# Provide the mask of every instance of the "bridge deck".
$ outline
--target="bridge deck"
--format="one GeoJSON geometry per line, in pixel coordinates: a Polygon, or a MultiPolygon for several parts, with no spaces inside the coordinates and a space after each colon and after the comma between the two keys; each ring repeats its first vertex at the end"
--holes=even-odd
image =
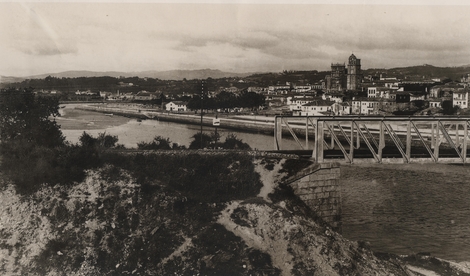
{"type": "Polygon", "coordinates": [[[466,163],[470,153],[468,149],[470,117],[428,117],[424,116],[406,117],[361,117],[357,116],[335,117],[316,116],[318,117],[277,116],[275,120],[275,133],[274,141],[276,150],[281,150],[282,144],[282,133],[288,131],[304,152],[298,155],[309,156],[319,163],[326,161],[325,159],[342,159],[346,162],[352,163],[367,160],[378,163],[393,162],[401,162],[466,163]],[[313,140],[313,150],[307,150],[311,145],[313,140]],[[305,144],[298,138],[305,137],[305,144]]]}

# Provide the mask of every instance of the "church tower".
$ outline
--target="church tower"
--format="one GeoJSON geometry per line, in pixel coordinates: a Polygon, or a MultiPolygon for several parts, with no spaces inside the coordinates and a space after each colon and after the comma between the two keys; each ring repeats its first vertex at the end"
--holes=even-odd
{"type": "Polygon", "coordinates": [[[349,61],[347,67],[347,90],[358,90],[360,86],[362,75],[361,68],[360,59],[357,59],[355,55],[353,54],[349,57],[349,61]]]}

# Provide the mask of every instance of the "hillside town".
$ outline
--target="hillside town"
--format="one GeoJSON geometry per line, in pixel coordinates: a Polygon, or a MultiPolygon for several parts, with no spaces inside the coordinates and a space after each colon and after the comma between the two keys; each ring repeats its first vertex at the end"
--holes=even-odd
{"type": "Polygon", "coordinates": [[[197,112],[201,107],[208,111],[231,113],[249,112],[303,116],[329,116],[362,115],[382,116],[397,115],[443,115],[466,114],[468,109],[470,74],[465,74],[458,80],[441,77],[427,77],[423,75],[411,75],[401,74],[396,76],[388,75],[386,70],[361,70],[361,60],[351,53],[346,63],[331,63],[331,71],[323,72],[313,71],[307,72],[286,71],[279,74],[269,74],[219,79],[167,80],[134,77],[130,78],[119,78],[103,77],[97,80],[98,85],[86,78],[77,79],[48,77],[42,80],[27,80],[14,85],[35,87],[34,93],[41,95],[58,96],[62,102],[82,102],[135,103],[144,105],[148,108],[172,112],[197,112]],[[81,83],[79,89],[73,92],[69,90],[77,83],[81,83]],[[82,85],[89,82],[88,86],[82,85]]]}

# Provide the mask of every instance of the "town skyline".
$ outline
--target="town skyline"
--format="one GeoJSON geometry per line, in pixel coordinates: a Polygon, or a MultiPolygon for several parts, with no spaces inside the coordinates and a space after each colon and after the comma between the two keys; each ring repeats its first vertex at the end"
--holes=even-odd
{"type": "Polygon", "coordinates": [[[428,64],[439,67],[456,67],[470,64],[470,30],[468,30],[470,5],[435,5],[313,4],[240,4],[236,3],[222,4],[117,3],[39,3],[8,3],[0,2],[0,60],[0,75],[22,77],[69,71],[92,71],[96,72],[117,71],[127,72],[211,69],[235,73],[280,72],[286,70],[310,70],[329,71],[332,63],[347,63],[347,59],[352,53],[361,58],[363,69],[404,67],[428,64]]]}

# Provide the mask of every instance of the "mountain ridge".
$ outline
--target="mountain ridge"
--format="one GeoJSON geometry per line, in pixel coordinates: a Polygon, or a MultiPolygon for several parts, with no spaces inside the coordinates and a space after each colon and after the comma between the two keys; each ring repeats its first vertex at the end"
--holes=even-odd
{"type": "MultiPolygon", "coordinates": [[[[60,78],[98,77],[106,76],[118,78],[125,77],[156,78],[162,80],[204,79],[211,78],[215,79],[224,78],[244,78],[249,76],[269,74],[273,72],[251,72],[243,73],[222,71],[218,69],[208,69],[182,70],[171,70],[161,71],[153,70],[128,72],[114,71],[100,71],[74,70],[52,73],[41,74],[23,77],[9,76],[0,76],[0,83],[11,83],[20,82],[27,79],[41,79],[50,76],[60,78]]],[[[385,73],[390,76],[404,77],[409,76],[418,75],[436,78],[441,78],[445,77],[458,80],[464,75],[470,72],[470,65],[465,65],[450,67],[440,67],[427,64],[403,67],[385,68],[370,68],[362,70],[363,74],[374,74],[378,72],[385,73]]],[[[301,70],[307,72],[310,70],[301,70]]]]}
{"type": "Polygon", "coordinates": [[[48,77],[48,76],[62,78],[95,77],[107,76],[112,77],[141,77],[156,78],[166,80],[198,79],[215,78],[238,77],[245,77],[255,73],[247,73],[227,72],[216,69],[197,69],[195,70],[173,70],[159,71],[155,70],[139,71],[128,72],[116,71],[99,71],[77,70],[72,70],[55,73],[48,73],[22,77],[4,76],[0,76],[1,82],[6,82],[3,80],[8,80],[7,82],[11,82],[18,81],[18,79],[24,80],[27,79],[40,79],[48,77]],[[14,81],[8,81],[13,79],[14,81]]]}

